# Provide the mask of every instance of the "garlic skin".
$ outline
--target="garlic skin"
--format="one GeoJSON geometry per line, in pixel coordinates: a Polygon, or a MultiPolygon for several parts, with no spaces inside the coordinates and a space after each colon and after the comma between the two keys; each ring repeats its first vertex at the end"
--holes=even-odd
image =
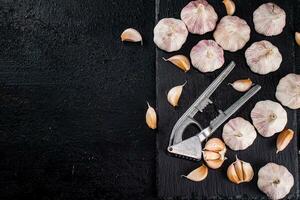
{"type": "Polygon", "coordinates": [[[243,150],[247,148],[251,145],[252,145],[254,141],[256,138],[257,134],[254,127],[253,127],[251,123],[244,119],[240,117],[235,117],[237,118],[232,119],[225,124],[223,128],[223,130],[222,137],[226,145],[231,149],[236,151],[239,150],[243,150]]]}
{"type": "Polygon", "coordinates": [[[290,108],[291,109],[299,109],[300,107],[300,75],[292,73],[291,73],[280,79],[279,83],[277,86],[275,95],[278,101],[280,101],[281,104],[290,108]]]}
{"type": "Polygon", "coordinates": [[[199,182],[203,180],[207,177],[208,173],[208,169],[203,163],[201,166],[197,168],[190,172],[187,176],[183,175],[181,176],[184,177],[190,180],[197,182],[199,182]]]}
{"type": "Polygon", "coordinates": [[[143,44],[142,37],[140,33],[136,30],[132,28],[127,28],[129,29],[124,30],[121,35],[121,41],[136,42],[141,42],[141,44],[143,44]]]}
{"type": "Polygon", "coordinates": [[[148,108],[146,114],[146,122],[149,128],[154,129],[158,128],[157,127],[157,116],[155,111],[153,107],[150,106],[148,102],[147,101],[148,108]]]}
{"type": "Polygon", "coordinates": [[[299,32],[295,32],[295,40],[298,46],[300,46],[300,33],[299,32]]]}
{"type": "Polygon", "coordinates": [[[217,20],[218,20],[218,16],[213,7],[205,0],[198,0],[196,1],[192,1],[190,2],[182,9],[181,14],[181,18],[182,20],[186,25],[190,33],[202,35],[213,30],[215,28],[217,20]]]}
{"type": "Polygon", "coordinates": [[[223,0],[223,4],[224,4],[226,9],[227,15],[233,15],[235,11],[235,3],[231,0],[223,0]]]}
{"type": "Polygon", "coordinates": [[[245,52],[245,55],[247,63],[251,70],[255,73],[262,74],[262,75],[270,73],[275,71],[279,68],[282,61],[282,56],[278,49],[278,48],[268,41],[264,40],[258,42],[254,42],[245,52]]]}
{"type": "Polygon", "coordinates": [[[255,29],[257,32],[266,36],[273,36],[278,35],[282,32],[284,27],[285,27],[286,21],[286,14],[284,10],[282,9],[277,5],[273,3],[265,3],[260,6],[254,11],[253,16],[253,20],[255,29]]]}
{"type": "Polygon", "coordinates": [[[224,63],[224,54],[223,50],[215,41],[211,40],[202,40],[196,44],[192,49],[190,53],[191,61],[193,66],[197,69],[202,72],[211,72],[222,67],[224,63]]]}
{"type": "Polygon", "coordinates": [[[188,34],[188,31],[183,21],[173,18],[162,18],[155,27],[154,30],[154,42],[159,48],[168,52],[171,52],[179,50],[185,42],[187,38],[188,34]]]}
{"type": "Polygon", "coordinates": [[[250,28],[245,20],[242,19],[236,16],[224,16],[220,21],[213,35],[214,38],[217,43],[225,50],[227,50],[231,52],[234,52],[238,50],[243,48],[250,38],[250,28]]]}
{"type": "Polygon", "coordinates": [[[203,157],[208,167],[213,168],[211,169],[216,169],[221,167],[224,161],[224,160],[228,159],[225,157],[226,149],[227,151],[225,144],[218,138],[213,138],[209,140],[206,143],[202,153],[203,153],[203,157]]]}
{"type": "Polygon", "coordinates": [[[269,163],[259,169],[258,176],[258,180],[257,185],[259,189],[263,192],[271,199],[275,200],[284,198],[290,191],[294,184],[294,178],[293,176],[288,170],[285,166],[276,164],[277,163],[269,163]]]}
{"type": "Polygon", "coordinates": [[[189,60],[186,56],[182,55],[176,55],[174,56],[173,56],[167,59],[166,58],[162,58],[166,61],[168,61],[172,63],[176,66],[181,69],[185,72],[189,71],[190,69],[190,64],[189,60]]]}
{"type": "Polygon", "coordinates": [[[184,83],[184,84],[176,86],[170,89],[167,95],[167,99],[170,104],[175,107],[178,106],[178,103],[182,93],[183,88],[187,82],[184,83]]]}
{"type": "Polygon", "coordinates": [[[229,85],[230,85],[236,90],[240,92],[244,92],[250,89],[253,83],[252,83],[251,79],[247,78],[249,79],[243,79],[234,81],[233,83],[229,83],[229,85]]]}
{"type": "Polygon", "coordinates": [[[287,129],[283,131],[278,135],[276,143],[277,150],[276,153],[277,153],[284,150],[288,145],[293,138],[294,135],[294,131],[290,129],[287,129]]]}
{"type": "Polygon", "coordinates": [[[245,182],[249,182],[253,179],[254,173],[253,169],[250,163],[241,160],[240,161],[236,155],[236,161],[231,164],[228,168],[227,171],[227,176],[230,181],[236,184],[244,183],[245,182]]]}
{"type": "Polygon", "coordinates": [[[276,133],[282,131],[287,123],[287,113],[284,109],[279,103],[269,100],[264,100],[266,101],[261,101],[257,102],[255,106],[252,110],[251,113],[251,117],[253,124],[259,133],[264,137],[270,137],[274,135],[276,133]]]}

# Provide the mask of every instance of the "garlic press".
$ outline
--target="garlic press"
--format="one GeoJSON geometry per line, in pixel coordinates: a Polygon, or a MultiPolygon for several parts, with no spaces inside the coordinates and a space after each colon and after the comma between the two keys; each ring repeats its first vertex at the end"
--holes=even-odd
{"type": "Polygon", "coordinates": [[[193,118],[198,112],[202,112],[208,104],[214,103],[210,99],[210,97],[213,93],[234,68],[236,64],[232,61],[221,73],[208,87],[198,98],[191,106],[179,119],[174,126],[171,133],[169,143],[167,150],[169,152],[173,155],[191,160],[197,161],[201,160],[202,154],[202,147],[201,143],[209,137],[213,133],[231,116],[243,105],[262,88],[260,85],[255,85],[237,101],[224,111],[220,110],[218,116],[211,121],[210,122],[208,127],[204,128],[200,125],[200,123],[193,118]],[[199,133],[185,140],[181,139],[186,128],[191,125],[195,125],[199,129],[199,133]]]}

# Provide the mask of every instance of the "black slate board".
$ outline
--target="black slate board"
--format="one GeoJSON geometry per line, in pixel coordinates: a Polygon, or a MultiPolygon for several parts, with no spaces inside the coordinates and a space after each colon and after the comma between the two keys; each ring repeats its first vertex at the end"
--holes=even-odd
{"type": "MultiPolygon", "coordinates": [[[[212,73],[203,74],[194,69],[185,74],[169,63],[163,61],[162,57],[169,57],[176,54],[183,54],[188,56],[192,47],[199,41],[203,39],[212,38],[212,32],[202,36],[189,34],[188,39],[181,50],[171,53],[167,53],[161,50],[157,49],[156,58],[156,83],[157,107],[159,119],[157,142],[157,188],[159,197],[171,199],[174,197],[194,198],[234,197],[247,198],[267,198],[264,194],[260,192],[256,185],[257,179],[257,173],[260,167],[269,162],[274,162],[286,166],[294,176],[295,180],[295,184],[289,195],[290,198],[297,198],[297,188],[299,187],[298,168],[298,150],[297,145],[298,135],[296,134],[289,146],[282,152],[276,155],[275,150],[276,135],[270,138],[264,138],[258,134],[254,144],[245,150],[236,152],[229,150],[226,155],[228,159],[219,170],[210,170],[207,178],[205,181],[198,183],[191,182],[181,177],[182,174],[186,174],[201,164],[172,157],[166,151],[170,134],[173,126],[179,118],[194,101],[217,76],[224,68],[224,67],[212,73]],[[255,176],[251,183],[235,185],[228,181],[226,177],[226,170],[229,164],[234,161],[234,155],[238,155],[241,159],[252,163],[255,171],[255,176]],[[187,82],[182,95],[179,106],[174,109],[167,102],[166,95],[169,89],[174,86],[184,83],[187,79],[187,82]]],[[[291,72],[295,72],[295,54],[294,31],[294,5],[296,5],[296,1],[286,1],[282,0],[274,2],[286,11],[287,17],[287,23],[282,34],[272,37],[266,37],[255,32],[252,20],[252,13],[258,6],[267,1],[236,0],[236,15],[246,20],[251,29],[251,38],[244,48],[235,53],[225,52],[225,63],[227,64],[232,60],[238,63],[236,67],[214,94],[212,98],[214,105],[207,108],[198,118],[202,125],[207,125],[210,119],[217,115],[217,108],[225,109],[242,95],[225,84],[241,78],[250,78],[256,83],[262,85],[262,90],[236,113],[233,117],[240,116],[250,121],[250,112],[257,101],[269,99],[275,101],[275,90],[280,78],[291,72]],[[283,61],[279,70],[264,76],[252,73],[246,63],[244,56],[245,49],[249,47],[253,42],[263,40],[268,40],[278,47],[283,57],[283,61]]],[[[180,10],[190,1],[184,0],[176,1],[157,1],[156,9],[156,21],[166,17],[180,18],[180,10]]],[[[288,122],[287,127],[297,131],[297,124],[296,111],[285,108],[288,113],[288,122]]],[[[210,1],[218,14],[220,20],[226,14],[225,9],[221,1],[210,1]]],[[[221,137],[222,126],[211,137],[221,137]]]]}

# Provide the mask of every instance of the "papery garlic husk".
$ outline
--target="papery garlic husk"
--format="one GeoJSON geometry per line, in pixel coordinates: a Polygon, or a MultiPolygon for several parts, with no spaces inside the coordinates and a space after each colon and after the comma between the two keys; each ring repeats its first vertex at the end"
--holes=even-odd
{"type": "Polygon", "coordinates": [[[255,106],[252,110],[251,113],[251,117],[253,124],[257,130],[262,136],[266,137],[270,137],[274,135],[276,133],[282,131],[287,123],[287,113],[283,107],[278,103],[270,100],[264,100],[266,101],[261,101],[257,102],[255,106]]]}
{"type": "Polygon", "coordinates": [[[217,20],[218,20],[218,16],[213,7],[205,0],[199,0],[195,1],[190,2],[182,9],[181,14],[181,18],[184,23],[185,23],[189,31],[190,32],[194,34],[199,34],[201,35],[211,31],[215,28],[217,20]]]}
{"type": "Polygon", "coordinates": [[[189,71],[190,69],[190,62],[188,58],[186,56],[182,55],[176,55],[174,56],[173,56],[167,59],[166,58],[162,58],[166,61],[168,61],[172,63],[176,66],[181,69],[185,72],[189,71]]]}
{"type": "Polygon", "coordinates": [[[294,178],[293,176],[285,166],[276,164],[277,163],[269,163],[264,166],[258,171],[258,180],[257,184],[259,189],[263,192],[271,199],[275,200],[284,198],[290,191],[294,184],[294,178]]]}
{"type": "Polygon", "coordinates": [[[290,108],[291,109],[299,109],[300,107],[300,75],[298,74],[291,73],[280,79],[279,83],[277,86],[275,95],[278,100],[281,104],[290,108]]]}
{"type": "Polygon", "coordinates": [[[154,29],[154,42],[159,48],[168,52],[171,52],[179,50],[185,42],[187,38],[188,34],[188,31],[183,21],[173,18],[162,18],[157,24],[154,29]]]}
{"type": "Polygon", "coordinates": [[[252,71],[256,73],[264,75],[275,71],[279,68],[282,61],[282,56],[278,49],[278,48],[268,41],[264,40],[258,42],[254,42],[245,52],[245,55],[247,63],[251,70],[252,71]]]}
{"type": "Polygon", "coordinates": [[[148,102],[147,101],[148,108],[146,114],[146,122],[149,128],[154,129],[158,128],[157,127],[157,116],[155,111],[153,107],[150,106],[148,102]]]}
{"type": "Polygon", "coordinates": [[[127,28],[129,29],[124,30],[121,35],[121,41],[136,42],[141,42],[142,45],[143,41],[142,43],[142,37],[140,33],[136,30],[132,28],[127,28]]]}
{"type": "Polygon", "coordinates": [[[228,159],[225,156],[226,151],[226,147],[224,143],[218,138],[213,138],[207,141],[203,150],[203,158],[205,161],[208,167],[215,169],[220,168],[224,161],[224,160],[228,159]]]}
{"type": "Polygon", "coordinates": [[[207,177],[208,173],[208,169],[203,163],[201,166],[197,168],[190,172],[187,176],[183,175],[181,176],[184,177],[190,180],[197,182],[199,182],[203,180],[207,177]]]}
{"type": "Polygon", "coordinates": [[[236,157],[236,161],[231,164],[228,168],[227,171],[227,176],[230,181],[236,184],[239,184],[245,182],[250,182],[252,179],[254,175],[254,172],[252,167],[250,163],[240,160],[236,157]]]}
{"type": "Polygon", "coordinates": [[[242,19],[236,16],[224,16],[220,21],[213,35],[214,38],[217,43],[225,50],[227,50],[233,52],[243,48],[250,38],[250,28],[245,20],[242,19]]]}
{"type": "Polygon", "coordinates": [[[280,34],[285,26],[286,22],[286,14],[284,10],[282,9],[277,5],[273,3],[265,3],[260,6],[254,11],[253,16],[253,20],[255,29],[257,32],[266,36],[272,36],[280,34]]]}
{"type": "Polygon", "coordinates": [[[232,83],[229,84],[236,90],[240,92],[244,92],[250,89],[253,83],[252,83],[251,79],[247,78],[249,79],[245,79],[237,80],[232,83]]]}
{"type": "Polygon", "coordinates": [[[295,32],[295,40],[298,45],[299,47],[300,45],[300,33],[299,32],[295,32]]]}
{"type": "Polygon", "coordinates": [[[190,54],[192,65],[197,69],[202,72],[211,72],[216,70],[217,69],[221,68],[224,63],[224,54],[223,50],[215,41],[211,40],[202,40],[196,44],[192,49],[190,54]]]}
{"type": "Polygon", "coordinates": [[[226,145],[231,149],[236,151],[239,150],[243,150],[247,148],[252,145],[257,135],[255,129],[251,123],[244,119],[240,117],[235,117],[237,118],[232,119],[225,124],[223,128],[223,130],[222,137],[226,145]]]}
{"type": "Polygon", "coordinates": [[[278,135],[276,143],[277,150],[276,153],[277,153],[285,149],[288,145],[292,139],[294,135],[294,131],[290,129],[286,129],[284,130],[278,135]]]}
{"type": "Polygon", "coordinates": [[[223,2],[225,6],[227,14],[228,15],[233,15],[235,11],[235,3],[231,0],[223,0],[223,2]]]}
{"type": "Polygon", "coordinates": [[[178,103],[182,93],[183,87],[185,86],[186,82],[184,84],[176,86],[170,89],[167,95],[167,99],[170,104],[175,107],[178,106],[178,103]]]}

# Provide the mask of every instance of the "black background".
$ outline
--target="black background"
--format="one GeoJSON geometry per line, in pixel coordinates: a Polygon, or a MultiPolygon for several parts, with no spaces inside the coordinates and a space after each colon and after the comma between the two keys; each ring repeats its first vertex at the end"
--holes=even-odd
{"type": "MultiPolygon", "coordinates": [[[[144,123],[144,116],[146,108],[146,100],[155,105],[155,48],[152,41],[155,18],[155,1],[87,0],[26,0],[0,0],[0,159],[0,199],[99,199],[154,199],[156,195],[155,148],[155,131],[149,130],[144,123]],[[122,44],[119,37],[121,32],[128,27],[136,28],[142,33],[145,45],[129,44],[122,44]]],[[[299,0],[290,3],[297,3],[295,14],[300,12],[299,0]]],[[[300,27],[299,17],[296,17],[296,27],[300,27]]],[[[299,55],[296,59],[296,65],[300,65],[299,55]]],[[[296,55],[300,53],[298,47],[296,55]]]]}

